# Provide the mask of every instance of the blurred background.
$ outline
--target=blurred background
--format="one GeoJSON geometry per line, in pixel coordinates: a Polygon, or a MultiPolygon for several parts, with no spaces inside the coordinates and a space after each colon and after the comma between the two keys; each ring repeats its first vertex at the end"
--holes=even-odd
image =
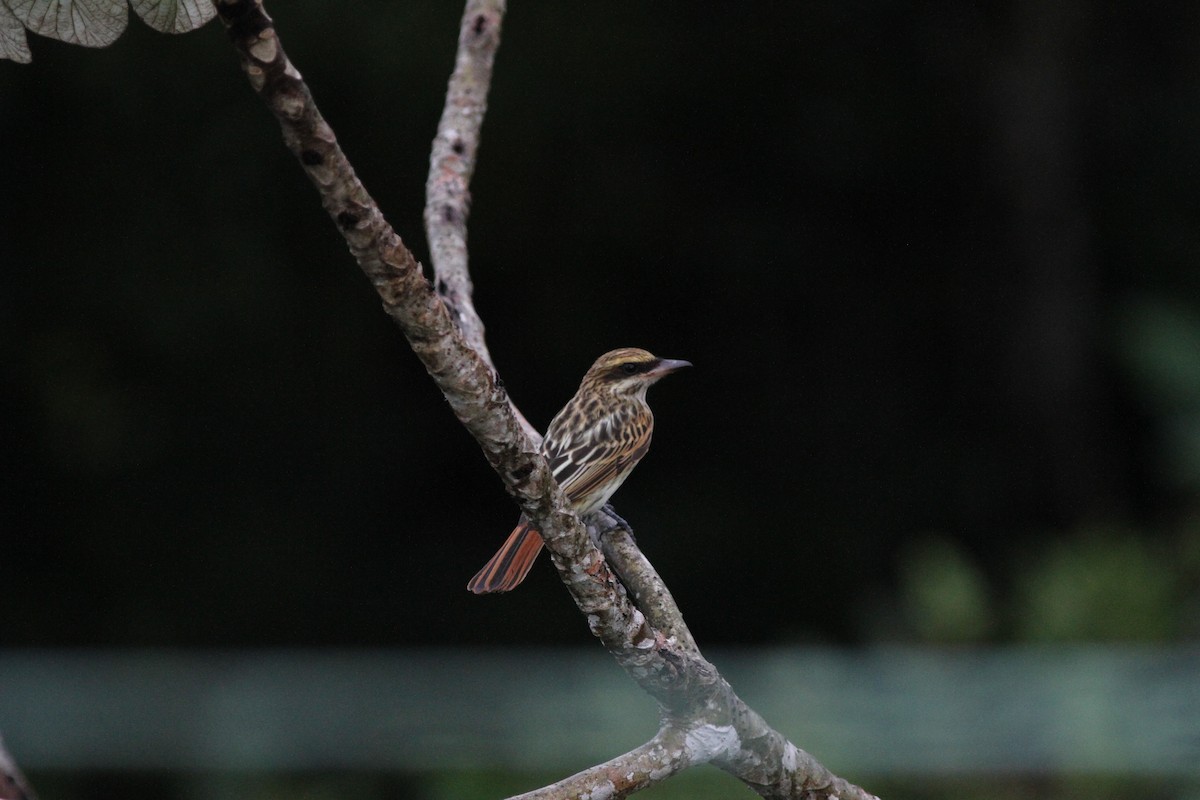
{"type": "MultiPolygon", "coordinates": [[[[505,386],[530,420],[544,428],[600,352],[635,345],[696,365],[654,388],[655,446],[615,501],[683,609],[695,635],[753,706],[828,765],[885,797],[1200,797],[1200,72],[1200,4],[1062,3],[606,3],[599,9],[543,1],[513,4],[506,21],[473,193],[470,241],[477,303],[505,386]]],[[[532,788],[635,746],[655,730],[655,711],[595,644],[547,562],[512,596],[474,598],[463,587],[510,531],[517,512],[364,281],[215,23],[182,38],[157,35],[136,21],[114,46],[97,52],[34,38],[32,65],[0,64],[0,504],[0,731],[45,798],[492,797],[532,788]]],[[[309,1],[268,5],[284,43],[367,186],[408,245],[426,258],[421,216],[429,150],[455,54],[459,3],[309,1]]],[[[713,769],[658,789],[661,798],[749,794],[713,769]]]]}

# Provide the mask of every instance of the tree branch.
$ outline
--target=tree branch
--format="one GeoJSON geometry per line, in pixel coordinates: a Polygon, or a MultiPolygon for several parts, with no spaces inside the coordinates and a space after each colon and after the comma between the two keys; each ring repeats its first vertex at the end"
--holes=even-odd
{"type": "Polygon", "coordinates": [[[589,532],[600,545],[603,554],[625,586],[632,594],[636,605],[646,616],[650,624],[666,636],[675,640],[680,648],[693,655],[700,656],[699,650],[670,592],[652,565],[636,545],[632,533],[621,519],[603,508],[589,520],[589,532]]]}
{"type": "Polygon", "coordinates": [[[514,796],[509,800],[555,800],[590,797],[618,800],[657,783],[693,765],[678,729],[664,728],[648,742],[631,751],[602,764],[590,768],[549,786],[514,796]]]}
{"type": "Polygon", "coordinates": [[[499,0],[470,0],[463,23],[458,58],[432,159],[428,194],[434,204],[425,214],[442,289],[435,291],[411,252],[389,226],[348,163],[297,70],[287,58],[260,0],[218,0],[218,10],[252,85],[280,123],[286,145],[297,156],[356,259],[418,356],[521,508],[541,532],[557,570],[593,632],[637,684],[659,701],[664,722],[660,735],[626,755],[542,791],[541,797],[565,797],[576,786],[603,778],[626,794],[655,779],[690,764],[713,761],[768,797],[871,797],[866,792],[834,777],[745,706],[715,668],[701,656],[669,592],[629,539],[611,538],[610,551],[627,572],[628,583],[642,607],[635,605],[556,486],[538,447],[509,400],[482,346],[483,328],[473,309],[466,257],[467,182],[471,174],[503,5],[499,0]],[[616,782],[612,765],[630,766],[632,777],[616,782]]]}
{"type": "Polygon", "coordinates": [[[456,416],[481,445],[488,460],[527,514],[543,517],[563,507],[536,445],[510,410],[509,398],[488,364],[461,334],[414,256],[388,224],[340,149],[333,131],[320,114],[298,70],[289,61],[260,0],[218,0],[218,13],[239,53],[250,83],[278,120],[286,146],[295,154],[321,197],[322,204],[345,239],[355,259],[380,296],[386,313],[398,324],[420,360],[448,400],[456,416]]]}
{"type": "Polygon", "coordinates": [[[450,309],[464,337],[489,365],[493,365],[485,343],[483,325],[473,306],[473,290],[468,271],[467,223],[470,207],[469,183],[474,172],[495,54],[498,47],[505,4],[504,0],[469,0],[461,24],[455,68],[449,81],[443,113],[431,148],[430,171],[426,187],[425,226],[439,295],[450,309]]]}
{"type": "MultiPolygon", "coordinates": [[[[449,80],[443,112],[431,149],[430,169],[426,184],[425,225],[437,292],[467,343],[494,373],[495,367],[486,343],[484,325],[473,304],[473,288],[468,269],[467,226],[471,201],[469,184],[474,172],[495,56],[498,48],[506,0],[469,0],[460,28],[455,68],[449,80]]],[[[510,401],[510,407],[530,439],[540,446],[541,434],[510,401]]]]}

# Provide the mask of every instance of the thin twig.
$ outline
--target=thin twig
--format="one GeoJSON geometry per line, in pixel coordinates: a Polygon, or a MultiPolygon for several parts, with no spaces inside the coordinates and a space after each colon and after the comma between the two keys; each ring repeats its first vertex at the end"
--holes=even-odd
{"type": "Polygon", "coordinates": [[[556,800],[591,797],[618,800],[664,780],[694,764],[678,730],[664,728],[649,741],[635,749],[602,764],[592,767],[553,784],[509,798],[509,800],[556,800]]]}
{"type": "Polygon", "coordinates": [[[473,289],[468,270],[467,225],[470,208],[469,185],[474,172],[495,56],[498,47],[505,6],[504,0],[469,0],[461,23],[455,67],[448,84],[443,112],[431,150],[430,171],[426,186],[425,225],[439,295],[450,308],[465,339],[489,365],[493,366],[485,341],[483,324],[474,308],[473,289]]]}
{"type": "MultiPolygon", "coordinates": [[[[471,202],[469,185],[474,172],[496,53],[498,49],[506,0],[469,0],[460,27],[455,67],[448,84],[443,112],[431,148],[430,169],[426,184],[425,225],[437,292],[468,344],[494,372],[495,366],[486,343],[485,327],[474,306],[467,242],[467,226],[471,202]]],[[[512,410],[529,438],[540,445],[542,435],[511,402],[512,410]]]]}

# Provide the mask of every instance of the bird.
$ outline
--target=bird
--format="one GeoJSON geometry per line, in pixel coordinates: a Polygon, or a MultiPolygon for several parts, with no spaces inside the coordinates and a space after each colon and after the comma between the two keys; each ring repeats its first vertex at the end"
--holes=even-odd
{"type": "MultiPolygon", "coordinates": [[[[582,517],[603,507],[649,449],[654,418],[645,398],[649,387],[665,376],[692,365],[686,360],[660,358],[640,348],[620,348],[601,355],[585,374],[577,392],[549,424],[541,448],[552,473],[572,509],[582,517]]],[[[468,589],[477,594],[510,591],[523,581],[543,546],[543,538],[522,513],[519,523],[499,550],[469,582],[468,589]]]]}

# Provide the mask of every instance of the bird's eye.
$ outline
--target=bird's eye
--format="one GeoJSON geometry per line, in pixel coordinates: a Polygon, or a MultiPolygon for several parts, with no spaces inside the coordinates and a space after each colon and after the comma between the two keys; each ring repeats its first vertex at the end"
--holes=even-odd
{"type": "Polygon", "coordinates": [[[635,374],[638,370],[638,366],[634,363],[628,363],[622,364],[620,368],[623,373],[627,375],[631,375],[635,374]]]}

